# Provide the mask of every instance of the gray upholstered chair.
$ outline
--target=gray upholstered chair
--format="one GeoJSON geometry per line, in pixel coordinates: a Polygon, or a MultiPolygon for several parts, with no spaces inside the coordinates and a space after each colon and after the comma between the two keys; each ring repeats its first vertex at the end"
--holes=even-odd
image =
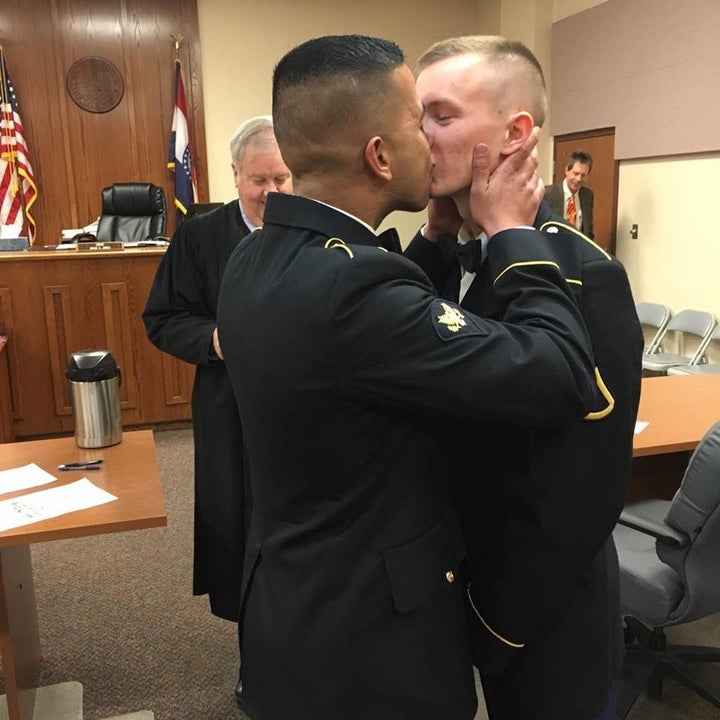
{"type": "Polygon", "coordinates": [[[650,341],[644,346],[643,354],[662,352],[662,340],[669,322],[672,316],[670,309],[665,305],[659,303],[645,302],[637,302],[636,308],[637,315],[644,332],[647,328],[650,330],[650,341]]]}
{"type": "Polygon", "coordinates": [[[710,336],[716,324],[716,320],[713,314],[705,311],[686,309],[677,313],[669,322],[663,337],[668,336],[672,331],[682,335],[683,345],[687,339],[687,336],[696,336],[698,344],[694,352],[687,354],[663,352],[642,355],[642,366],[643,370],[666,374],[668,369],[674,366],[702,364],[705,359],[705,351],[710,341],[710,336]]]}
{"type": "MultiPolygon", "coordinates": [[[[707,363],[702,364],[679,366],[675,366],[668,368],[667,375],[673,375],[700,374],[720,374],[720,363],[707,363]]],[[[706,352],[710,347],[710,343],[716,342],[720,342],[720,324],[715,327],[711,334],[710,341],[706,347],[706,352]]]]}
{"type": "Polygon", "coordinates": [[[166,202],[163,188],[150,183],[116,183],[102,190],[102,213],[98,223],[97,241],[141,242],[164,234],[166,227],[166,202]]]}
{"type": "Polygon", "coordinates": [[[664,628],[689,622],[720,611],[720,421],[706,433],[692,455],[679,488],[672,501],[646,500],[626,506],[613,533],[619,556],[621,604],[626,626],[626,654],[620,686],[619,709],[621,718],[625,717],[643,688],[647,687],[649,696],[658,700],[661,696],[664,676],[673,675],[720,709],[720,695],[697,679],[692,667],[694,662],[720,662],[720,648],[697,646],[672,646],[667,644],[664,628]]]}

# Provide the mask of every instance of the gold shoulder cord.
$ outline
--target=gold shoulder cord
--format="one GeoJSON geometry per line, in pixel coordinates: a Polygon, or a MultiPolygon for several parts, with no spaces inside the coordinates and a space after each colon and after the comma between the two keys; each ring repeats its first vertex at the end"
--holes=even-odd
{"type": "Polygon", "coordinates": [[[514,263],[505,268],[493,281],[493,285],[497,283],[504,274],[515,268],[519,267],[539,265],[549,265],[554,267],[560,270],[559,266],[555,262],[549,261],[526,261],[514,263]]]}
{"type": "Polygon", "coordinates": [[[471,583],[469,583],[467,587],[467,595],[472,609],[483,625],[493,636],[503,643],[515,649],[521,649],[525,647],[525,643],[515,643],[508,640],[493,630],[486,622],[479,613],[475,605],[471,595],[471,583]]]}
{"type": "Polygon", "coordinates": [[[344,250],[352,260],[354,258],[354,254],[348,245],[344,241],[339,238],[334,237],[327,240],[324,246],[327,249],[334,249],[338,248],[344,250]]]}
{"type": "Polygon", "coordinates": [[[613,410],[615,405],[615,400],[605,383],[600,373],[599,369],[595,366],[595,376],[597,385],[602,395],[608,403],[607,407],[602,410],[588,413],[584,419],[590,421],[598,420],[603,418],[610,414],[613,410]]]}

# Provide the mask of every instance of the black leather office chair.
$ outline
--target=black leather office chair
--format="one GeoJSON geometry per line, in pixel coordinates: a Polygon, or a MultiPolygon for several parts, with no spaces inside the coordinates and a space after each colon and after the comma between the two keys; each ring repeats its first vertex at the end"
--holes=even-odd
{"type": "Polygon", "coordinates": [[[651,699],[661,699],[664,676],[672,675],[716,707],[720,709],[720,692],[717,688],[720,671],[716,670],[713,687],[705,683],[693,669],[693,663],[720,663],[720,648],[704,646],[674,646],[667,643],[664,627],[686,623],[720,612],[720,448],[720,421],[705,434],[691,457],[680,487],[672,501],[655,499],[637,502],[624,508],[613,534],[619,557],[621,603],[626,625],[626,653],[619,695],[619,712],[621,719],[626,717],[639,694],[646,688],[651,699]]]}
{"type": "Polygon", "coordinates": [[[98,223],[97,240],[104,242],[110,241],[139,242],[154,238],[159,235],[164,235],[166,227],[166,202],[163,188],[150,183],[116,183],[102,190],[102,213],[98,223]]]}

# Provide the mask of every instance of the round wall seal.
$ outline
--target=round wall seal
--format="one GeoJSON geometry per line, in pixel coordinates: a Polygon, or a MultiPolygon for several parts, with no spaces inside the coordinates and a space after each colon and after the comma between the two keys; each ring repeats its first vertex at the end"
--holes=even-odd
{"type": "Polygon", "coordinates": [[[111,110],[118,105],[123,95],[124,87],[122,75],[115,65],[102,57],[84,57],[73,63],[67,74],[66,83],[68,92],[73,101],[84,110],[95,113],[103,113],[111,110]]]}

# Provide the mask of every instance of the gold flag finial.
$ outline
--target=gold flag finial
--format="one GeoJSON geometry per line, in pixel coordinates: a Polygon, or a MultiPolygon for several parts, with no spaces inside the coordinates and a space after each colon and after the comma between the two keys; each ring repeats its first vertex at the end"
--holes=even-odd
{"type": "Polygon", "coordinates": [[[174,42],[176,59],[179,59],[179,51],[180,43],[184,40],[184,36],[181,32],[181,34],[175,35],[171,34],[170,36],[174,42]]]}

